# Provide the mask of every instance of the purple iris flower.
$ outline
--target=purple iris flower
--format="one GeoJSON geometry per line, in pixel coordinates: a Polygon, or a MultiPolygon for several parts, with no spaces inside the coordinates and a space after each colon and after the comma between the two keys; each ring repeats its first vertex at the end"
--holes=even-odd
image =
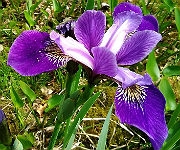
{"type": "Polygon", "coordinates": [[[8,60],[9,65],[22,75],[30,76],[39,74],[48,71],[53,70],[65,65],[69,60],[73,60],[82,64],[92,70],[92,76],[101,75],[105,75],[116,80],[119,85],[116,93],[115,100],[116,114],[122,123],[126,123],[134,126],[145,132],[149,137],[154,149],[160,149],[167,136],[167,128],[164,115],[165,99],[158,89],[153,84],[148,74],[143,76],[135,73],[126,68],[118,67],[118,66],[132,65],[144,59],[152,50],[161,39],[161,36],[158,32],[158,21],[151,15],[143,16],[141,9],[137,6],[127,3],[120,3],[115,9],[113,14],[114,22],[105,34],[106,20],[105,16],[101,11],[89,10],[83,13],[76,22],[74,28],[74,34],[77,40],[70,37],[66,37],[53,31],[49,34],[45,32],[41,32],[33,30],[25,31],[15,40],[10,49],[8,60]]]}
{"type": "Polygon", "coordinates": [[[68,36],[65,38],[64,36],[57,33],[53,31],[49,34],[45,32],[41,32],[34,30],[25,31],[16,38],[10,49],[8,60],[8,65],[9,65],[22,75],[31,76],[39,74],[47,71],[54,70],[60,67],[65,65],[69,60],[77,61],[86,66],[90,68],[93,72],[93,76],[96,76],[98,74],[104,74],[110,77],[116,76],[117,72],[117,65],[115,55],[105,47],[97,47],[102,40],[104,34],[105,28],[105,15],[100,11],[87,11],[79,18],[74,29],[76,38],[81,38],[80,36],[84,30],[88,30],[89,26],[87,26],[88,22],[92,22],[89,25],[93,27],[94,26],[99,29],[92,30],[93,28],[88,31],[85,31],[86,33],[89,32],[90,36],[86,36],[86,43],[81,43],[68,36]],[[81,30],[81,24],[86,23],[84,26],[86,28],[81,30]]]}

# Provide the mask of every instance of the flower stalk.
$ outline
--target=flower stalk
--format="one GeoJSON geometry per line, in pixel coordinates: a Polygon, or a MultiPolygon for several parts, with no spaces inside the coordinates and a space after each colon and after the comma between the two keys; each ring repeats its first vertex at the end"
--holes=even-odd
{"type": "Polygon", "coordinates": [[[48,150],[52,150],[53,149],[55,144],[60,130],[61,124],[62,122],[67,120],[73,113],[74,111],[74,106],[73,108],[75,100],[71,98],[70,99],[71,94],[71,90],[75,75],[75,74],[77,71],[77,69],[73,70],[73,73],[71,69],[70,69],[72,64],[74,64],[74,63],[70,61],[67,65],[67,69],[68,73],[67,72],[66,87],[65,97],[62,101],[59,106],[59,110],[57,116],[57,118],[54,130],[51,138],[50,141],[48,148],[48,150]],[[68,110],[69,112],[67,113],[66,111],[68,110]]]}
{"type": "Polygon", "coordinates": [[[76,105],[76,109],[81,105],[87,101],[91,96],[93,92],[94,88],[94,85],[93,85],[89,83],[90,84],[87,84],[83,92],[80,96],[78,100],[76,105]]]}

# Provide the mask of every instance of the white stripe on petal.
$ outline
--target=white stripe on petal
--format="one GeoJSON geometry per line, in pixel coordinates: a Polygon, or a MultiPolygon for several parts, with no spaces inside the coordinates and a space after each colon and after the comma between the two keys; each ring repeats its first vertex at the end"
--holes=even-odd
{"type": "Polygon", "coordinates": [[[73,58],[81,63],[85,65],[93,70],[94,66],[93,65],[93,61],[94,61],[92,56],[90,55],[89,51],[85,48],[83,44],[82,44],[70,37],[68,37],[66,38],[61,35],[56,33],[53,30],[50,34],[51,39],[54,40],[59,47],[63,52],[64,54],[69,56],[73,58]]]}
{"type": "Polygon", "coordinates": [[[140,24],[143,17],[133,12],[121,12],[123,13],[119,13],[117,17],[115,18],[114,23],[107,31],[104,36],[103,40],[100,46],[107,47],[109,49],[116,55],[117,53],[120,49],[123,44],[127,34],[136,30],[140,24]]]}

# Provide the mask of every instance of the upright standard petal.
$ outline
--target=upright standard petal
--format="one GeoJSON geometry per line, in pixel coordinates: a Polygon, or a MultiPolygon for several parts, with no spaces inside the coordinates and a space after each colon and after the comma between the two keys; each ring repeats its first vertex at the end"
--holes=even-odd
{"type": "Polygon", "coordinates": [[[139,27],[138,28],[139,31],[146,30],[153,30],[157,32],[159,31],[158,21],[157,20],[154,16],[150,15],[146,15],[145,17],[144,15],[141,23],[139,27]]]}
{"type": "Polygon", "coordinates": [[[26,76],[31,76],[39,74],[43,72],[44,72],[56,69],[62,65],[61,61],[57,61],[55,62],[53,58],[48,56],[50,51],[51,52],[55,50],[56,50],[57,53],[60,53],[60,50],[57,45],[50,40],[49,34],[45,32],[41,32],[34,30],[29,30],[21,33],[15,40],[10,49],[10,51],[8,57],[7,64],[11,66],[16,71],[20,74],[26,76]]]}
{"type": "Polygon", "coordinates": [[[75,33],[75,35],[78,41],[85,45],[86,48],[90,51],[91,51],[91,48],[99,45],[101,42],[104,35],[105,30],[106,26],[106,20],[105,16],[101,11],[89,10],[85,12],[80,16],[75,25],[74,31],[75,33]]]}
{"type": "Polygon", "coordinates": [[[92,52],[94,59],[94,67],[93,72],[96,74],[101,74],[106,75],[110,77],[114,77],[117,73],[117,68],[118,68],[115,55],[110,51],[104,47],[94,47],[93,49],[92,47],[92,52]]]}
{"type": "Polygon", "coordinates": [[[104,36],[102,43],[101,42],[100,46],[105,47],[106,47],[112,51],[115,55],[117,53],[123,44],[126,38],[127,34],[135,31],[139,26],[141,22],[142,18],[143,17],[133,12],[123,12],[118,14],[114,21],[114,23],[107,31],[104,36]]]}
{"type": "MultiPolygon", "coordinates": [[[[140,15],[143,15],[142,12],[141,8],[138,6],[132,4],[128,2],[125,2],[121,3],[115,7],[113,15],[114,19],[115,18],[117,17],[119,13],[121,13],[125,11],[132,11],[140,15]]],[[[153,30],[157,32],[158,32],[158,24],[157,20],[154,16],[150,15],[145,15],[147,16],[143,16],[143,19],[141,24],[138,29],[138,30],[142,31],[140,30],[153,30]]]]}
{"type": "Polygon", "coordinates": [[[124,123],[135,126],[136,127],[143,131],[148,135],[153,146],[155,150],[159,150],[160,149],[168,134],[168,131],[165,120],[165,115],[164,111],[165,107],[165,100],[163,96],[159,90],[153,85],[146,85],[142,86],[136,85],[134,85],[125,89],[123,89],[120,85],[118,88],[116,92],[115,100],[116,114],[122,123],[124,123]]]}
{"type": "Polygon", "coordinates": [[[117,63],[121,65],[131,65],[136,63],[144,59],[153,49],[156,45],[161,39],[162,38],[160,34],[154,31],[150,30],[146,30],[142,31],[139,31],[135,33],[125,41],[123,45],[117,54],[117,63]]]}
{"type": "Polygon", "coordinates": [[[123,12],[126,11],[132,11],[140,15],[142,15],[142,11],[140,7],[132,4],[128,2],[123,2],[121,3],[114,8],[113,17],[115,18],[118,14],[123,12]]]}
{"type": "Polygon", "coordinates": [[[55,42],[66,56],[68,57],[68,56],[81,63],[85,65],[93,70],[94,66],[93,65],[93,58],[90,54],[88,50],[84,47],[84,45],[73,39],[74,38],[68,37],[66,38],[59,34],[54,31],[53,30],[50,34],[50,36],[51,40],[55,41],[55,42]]]}

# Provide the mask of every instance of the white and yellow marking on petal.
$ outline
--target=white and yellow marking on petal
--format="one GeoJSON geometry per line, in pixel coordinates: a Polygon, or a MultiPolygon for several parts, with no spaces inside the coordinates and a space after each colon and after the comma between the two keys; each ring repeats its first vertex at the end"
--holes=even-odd
{"type": "Polygon", "coordinates": [[[121,101],[124,101],[131,105],[132,103],[135,108],[136,108],[140,107],[143,111],[143,106],[142,106],[144,101],[145,101],[147,95],[146,92],[147,87],[145,86],[141,86],[136,84],[134,85],[133,85],[124,89],[120,86],[118,87],[116,97],[119,101],[118,105],[121,101]]]}

